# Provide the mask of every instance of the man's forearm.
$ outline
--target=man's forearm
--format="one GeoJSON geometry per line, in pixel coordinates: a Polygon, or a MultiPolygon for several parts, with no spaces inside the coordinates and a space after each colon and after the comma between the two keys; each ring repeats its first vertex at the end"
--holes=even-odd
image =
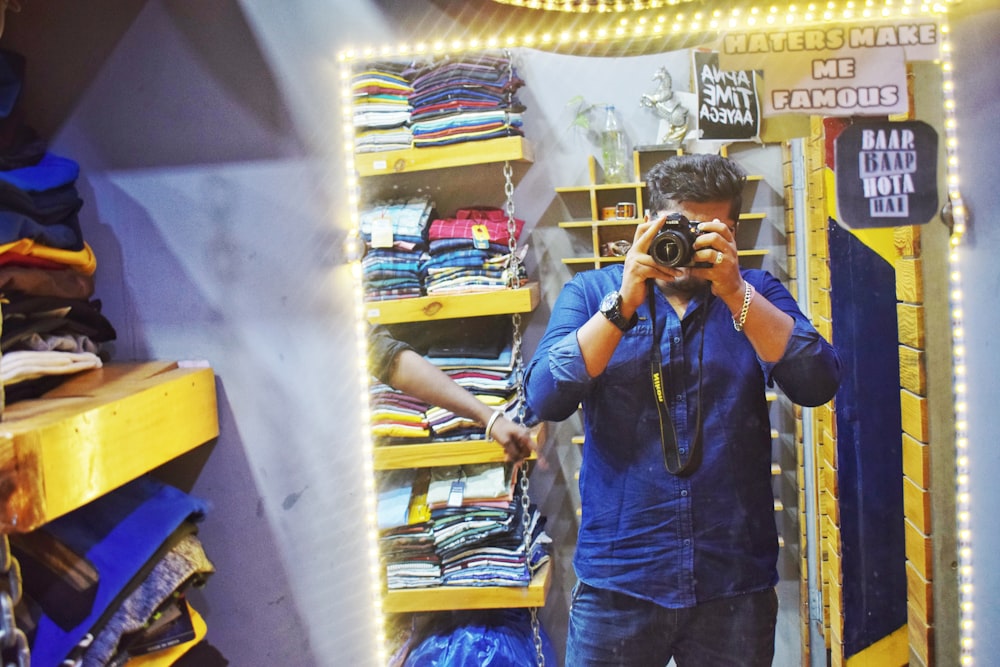
{"type": "Polygon", "coordinates": [[[395,358],[389,384],[399,390],[433,405],[449,410],[459,416],[474,420],[483,425],[488,421],[493,412],[491,408],[455,382],[449,376],[418,353],[412,350],[404,350],[395,358]]]}

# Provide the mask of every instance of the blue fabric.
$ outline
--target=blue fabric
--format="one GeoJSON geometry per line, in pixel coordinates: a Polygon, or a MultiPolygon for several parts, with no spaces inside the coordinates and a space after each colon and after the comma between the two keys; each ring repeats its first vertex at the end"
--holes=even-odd
{"type": "Polygon", "coordinates": [[[699,470],[686,479],[668,473],[664,465],[658,417],[649,365],[653,329],[647,303],[638,309],[638,324],[623,336],[605,372],[593,379],[588,376],[576,337],[577,329],[598,312],[603,295],[621,286],[622,265],[577,274],[559,296],[548,325],[525,375],[526,400],[534,420],[562,421],[583,405],[585,440],[580,478],[582,516],[574,563],[579,578],[594,587],[621,592],[671,608],[687,607],[712,599],[762,590],[777,583],[776,559],[778,550],[771,483],[771,441],[765,387],[775,380],[792,401],[805,405],[820,405],[834,396],[839,380],[839,361],[832,347],[824,341],[798,309],[794,299],[775,277],[761,270],[742,270],[742,276],[766,299],[796,320],[783,360],[775,364],[761,362],[744,334],[734,330],[730,309],[719,299],[710,299],[703,330],[701,312],[706,306],[706,297],[693,298],[682,322],[658,289],[656,310],[666,396],[677,432],[679,449],[685,458],[693,435],[698,391],[698,349],[704,334],[703,387],[703,462],[699,470]]]}
{"type": "Polygon", "coordinates": [[[53,534],[77,553],[84,554],[99,572],[98,591],[90,615],[75,628],[66,632],[45,615],[40,618],[32,647],[32,664],[41,667],[53,667],[59,664],[101,617],[134,576],[153,558],[164,543],[185,520],[201,518],[208,509],[206,502],[148,477],[142,477],[46,525],[43,529],[53,534]]]}
{"type": "Polygon", "coordinates": [[[58,156],[47,152],[37,164],[10,170],[0,170],[0,180],[5,181],[27,192],[40,192],[75,183],[79,175],[79,167],[78,163],[68,158],[58,156]]]}

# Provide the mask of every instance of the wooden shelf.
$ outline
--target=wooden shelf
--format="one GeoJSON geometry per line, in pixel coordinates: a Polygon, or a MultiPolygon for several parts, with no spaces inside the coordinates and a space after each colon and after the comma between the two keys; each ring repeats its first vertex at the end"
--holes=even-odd
{"type": "MultiPolygon", "coordinates": [[[[374,447],[373,464],[375,470],[384,470],[446,466],[483,463],[500,463],[506,460],[503,446],[491,440],[466,440],[446,442],[426,442],[380,446],[374,447]]],[[[546,441],[546,423],[543,422],[531,430],[532,439],[537,443],[546,441]]],[[[533,452],[527,460],[535,460],[538,456],[533,452]]]]}
{"type": "Polygon", "coordinates": [[[210,368],[181,368],[174,362],[114,363],[76,375],[40,398],[16,402],[5,409],[0,427],[0,486],[4,491],[0,508],[0,532],[28,532],[89,502],[159,466],[219,436],[214,373],[210,368]]]}
{"type": "Polygon", "coordinates": [[[463,142],[444,146],[405,149],[405,150],[355,154],[354,158],[357,171],[360,177],[388,175],[509,161],[531,162],[533,158],[531,145],[522,137],[514,136],[487,140],[463,142]]]}
{"type": "Polygon", "coordinates": [[[537,570],[529,586],[525,587],[487,587],[445,586],[426,588],[390,590],[385,592],[383,599],[383,610],[388,613],[424,612],[464,609],[488,609],[542,607],[551,584],[551,560],[537,570]]]}
{"type": "Polygon", "coordinates": [[[472,292],[463,294],[443,295],[384,301],[368,302],[365,306],[365,316],[372,323],[389,324],[407,322],[423,322],[466,317],[472,317],[530,312],[538,305],[540,298],[539,283],[531,283],[518,289],[505,289],[486,292],[472,292]]]}

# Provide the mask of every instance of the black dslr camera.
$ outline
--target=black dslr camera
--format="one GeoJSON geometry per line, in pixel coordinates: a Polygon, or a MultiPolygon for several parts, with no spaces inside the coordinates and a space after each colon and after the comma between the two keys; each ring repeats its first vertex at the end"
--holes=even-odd
{"type": "MultiPolygon", "coordinates": [[[[649,249],[649,253],[657,264],[668,267],[682,267],[691,265],[695,250],[693,246],[696,238],[701,234],[697,228],[699,223],[690,221],[687,217],[679,213],[672,213],[667,215],[661,229],[653,239],[649,249]]],[[[711,265],[699,263],[694,266],[706,267],[711,265]]]]}

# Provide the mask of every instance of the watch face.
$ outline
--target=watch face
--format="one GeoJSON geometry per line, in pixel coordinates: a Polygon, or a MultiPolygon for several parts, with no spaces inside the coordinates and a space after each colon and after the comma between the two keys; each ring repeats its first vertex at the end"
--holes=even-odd
{"type": "Polygon", "coordinates": [[[617,310],[620,297],[618,292],[611,292],[604,297],[601,303],[600,310],[603,312],[608,313],[614,310],[617,310]]]}

